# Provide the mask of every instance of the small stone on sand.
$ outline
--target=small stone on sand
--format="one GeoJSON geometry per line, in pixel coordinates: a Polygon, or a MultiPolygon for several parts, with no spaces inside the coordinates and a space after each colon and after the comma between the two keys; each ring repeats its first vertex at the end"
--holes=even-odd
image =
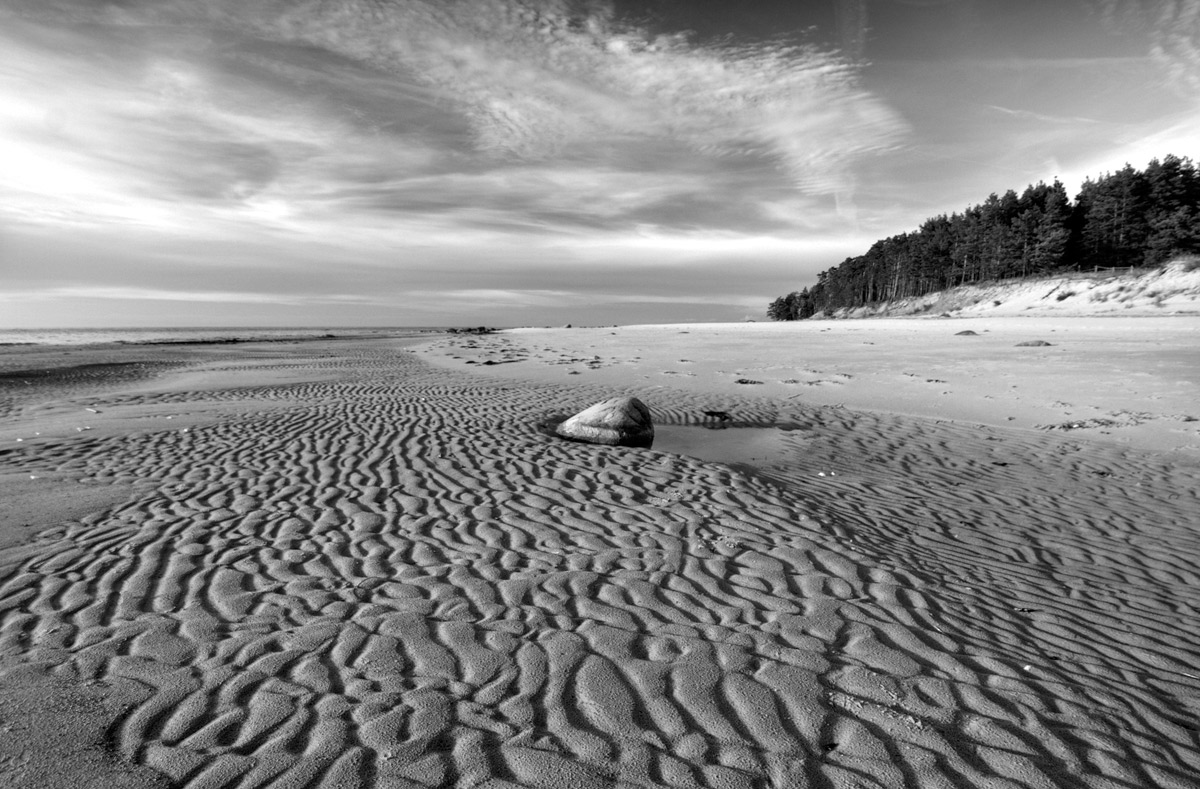
{"type": "Polygon", "coordinates": [[[559,425],[555,432],[562,437],[583,442],[614,446],[639,447],[651,447],[654,436],[653,424],[648,407],[636,397],[617,397],[598,403],[576,414],[559,425]]]}

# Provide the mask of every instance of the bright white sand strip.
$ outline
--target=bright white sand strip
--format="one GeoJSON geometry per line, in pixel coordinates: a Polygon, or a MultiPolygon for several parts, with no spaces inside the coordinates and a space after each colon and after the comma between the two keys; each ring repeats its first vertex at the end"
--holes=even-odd
{"type": "Polygon", "coordinates": [[[429,361],[486,375],[550,382],[655,387],[720,396],[747,395],[1016,428],[1060,427],[1075,435],[1150,449],[1200,450],[1200,420],[1200,393],[1200,316],[1156,318],[1063,318],[893,319],[638,326],[562,329],[518,329],[478,338],[454,338],[433,344],[424,355],[429,361]],[[1019,343],[1042,340],[1049,346],[1018,347],[1019,343]]]}

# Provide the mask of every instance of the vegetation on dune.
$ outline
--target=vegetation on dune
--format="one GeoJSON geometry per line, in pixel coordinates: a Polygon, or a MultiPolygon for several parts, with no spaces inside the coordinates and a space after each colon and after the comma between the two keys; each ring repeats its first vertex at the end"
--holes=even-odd
{"type": "Polygon", "coordinates": [[[917,230],[877,241],[864,255],[849,258],[839,265],[820,273],[814,286],[776,298],[766,312],[772,320],[796,320],[841,309],[927,294],[960,285],[998,279],[1030,277],[1067,270],[1158,265],[1177,255],[1200,253],[1200,173],[1190,159],[1169,155],[1139,171],[1128,165],[1116,172],[1085,181],[1073,204],[1061,183],[1029,185],[1020,196],[1013,189],[957,213],[929,218],[917,230]]]}

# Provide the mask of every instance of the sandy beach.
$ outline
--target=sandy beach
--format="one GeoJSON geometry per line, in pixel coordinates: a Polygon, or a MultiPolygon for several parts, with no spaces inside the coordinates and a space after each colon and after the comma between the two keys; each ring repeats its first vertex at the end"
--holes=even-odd
{"type": "Polygon", "coordinates": [[[390,339],[184,347],[0,348],[0,785],[19,787],[319,788],[574,787],[1131,789],[1200,786],[1200,317],[1155,318],[994,318],[542,329],[390,339]],[[567,443],[538,432],[537,423],[621,393],[649,405],[661,438],[648,450],[567,443]]]}

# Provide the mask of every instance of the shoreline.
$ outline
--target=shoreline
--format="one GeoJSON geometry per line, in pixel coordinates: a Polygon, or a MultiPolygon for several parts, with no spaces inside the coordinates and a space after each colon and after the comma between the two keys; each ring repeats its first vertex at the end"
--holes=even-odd
{"type": "Polygon", "coordinates": [[[258,327],[229,326],[225,327],[125,327],[103,328],[55,327],[41,328],[0,328],[0,348],[30,345],[45,347],[117,345],[128,344],[218,344],[233,340],[240,342],[286,342],[331,339],[355,339],[364,340],[416,335],[445,330],[440,327],[316,326],[312,327],[258,327]]]}
{"type": "Polygon", "coordinates": [[[0,772],[17,786],[77,785],[301,787],[486,785],[610,787],[871,785],[889,788],[957,785],[1084,786],[1106,783],[1183,788],[1199,770],[1200,633],[1187,626],[1200,606],[1200,467],[1168,452],[1050,432],[907,416],[772,396],[763,385],[735,385],[716,348],[704,387],[664,387],[641,335],[616,329],[595,370],[547,363],[576,352],[569,343],[535,332],[457,338],[476,345],[477,363],[428,364],[430,341],[382,340],[299,347],[208,347],[161,376],[130,382],[79,381],[13,405],[8,425],[43,433],[0,444],[0,475],[38,477],[0,488],[18,543],[0,541],[0,718],[14,722],[9,741],[37,757],[0,772]],[[755,472],[656,449],[626,450],[560,442],[535,429],[545,412],[570,413],[617,391],[648,396],[660,425],[696,425],[701,410],[722,403],[745,425],[791,425],[755,472]],[[525,361],[482,365],[517,353],[528,345],[525,361]]]}

